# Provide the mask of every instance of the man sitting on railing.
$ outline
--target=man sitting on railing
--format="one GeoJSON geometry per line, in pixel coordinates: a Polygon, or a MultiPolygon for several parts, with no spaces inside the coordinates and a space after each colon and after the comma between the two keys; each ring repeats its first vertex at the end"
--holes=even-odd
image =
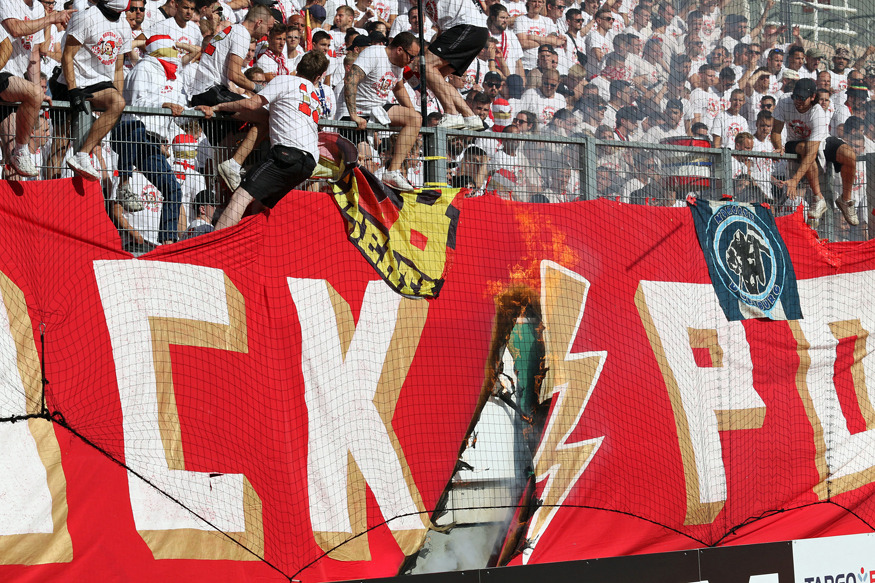
{"type": "Polygon", "coordinates": [[[245,100],[222,103],[214,107],[204,106],[196,107],[210,119],[216,111],[234,112],[246,112],[261,124],[269,124],[269,132],[272,146],[269,158],[248,172],[241,185],[234,192],[231,199],[216,225],[217,229],[234,225],[241,219],[247,207],[256,199],[262,205],[271,208],[291,190],[309,178],[315,168],[319,156],[318,139],[319,103],[314,84],[327,71],[328,59],[322,52],[312,51],[303,56],[297,68],[297,76],[285,75],[276,77],[266,85],[261,92],[245,100]],[[269,112],[263,108],[269,104],[269,112]]]}
{"type": "Polygon", "coordinates": [[[127,5],[128,0],[105,0],[72,15],[62,43],[62,60],[60,77],[50,85],[54,99],[70,101],[72,111],[77,112],[87,112],[86,101],[103,111],[79,146],[79,150],[66,159],[66,164],[77,174],[89,180],[96,181],[100,179],[100,175],[91,162],[89,155],[117,123],[125,105],[123,95],[123,58],[131,49],[130,29],[125,19],[120,18],[127,5]]]}
{"type": "Polygon", "coordinates": [[[797,170],[786,182],[788,197],[796,196],[797,185],[805,176],[815,197],[815,204],[808,214],[817,223],[827,207],[821,191],[819,180],[820,171],[829,163],[833,163],[836,170],[841,172],[843,196],[836,198],[836,203],[848,223],[856,226],[859,222],[856,212],[856,201],[851,199],[856,169],[856,155],[850,147],[838,138],[828,137],[824,111],[816,101],[816,84],[810,79],[802,79],[797,83],[792,95],[782,97],[775,108],[772,140],[777,150],[781,147],[781,132],[786,126],[788,138],[785,148],[786,153],[797,153],[800,158],[797,170]]]}
{"type": "MultiPolygon", "coordinates": [[[[33,163],[29,149],[31,135],[39,113],[39,109],[43,99],[43,93],[39,85],[14,76],[8,72],[2,72],[0,76],[0,99],[9,102],[20,102],[16,114],[15,146],[8,161],[10,165],[17,174],[27,177],[35,177],[39,175],[39,170],[33,163]]],[[[0,70],[4,67],[12,51],[11,42],[2,26],[0,26],[0,70]]],[[[9,116],[13,110],[5,107],[1,111],[4,118],[9,116]]]]}

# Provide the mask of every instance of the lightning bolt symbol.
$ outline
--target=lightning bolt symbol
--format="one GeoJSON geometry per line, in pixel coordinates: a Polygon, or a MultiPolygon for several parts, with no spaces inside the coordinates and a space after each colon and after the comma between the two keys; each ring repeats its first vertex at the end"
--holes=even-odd
{"type": "Polygon", "coordinates": [[[542,385],[541,402],[552,396],[554,400],[552,411],[534,459],[535,475],[538,482],[546,480],[541,497],[542,503],[531,519],[527,537],[531,543],[522,556],[526,564],[533,549],[604,440],[604,436],[575,443],[567,443],[570,435],[579,422],[600,374],[607,355],[606,351],[571,354],[571,348],[582,319],[590,283],[583,277],[551,261],[542,261],[541,266],[541,300],[548,368],[548,374],[542,385]],[[574,306],[579,306],[576,315],[573,310],[574,306]]]}

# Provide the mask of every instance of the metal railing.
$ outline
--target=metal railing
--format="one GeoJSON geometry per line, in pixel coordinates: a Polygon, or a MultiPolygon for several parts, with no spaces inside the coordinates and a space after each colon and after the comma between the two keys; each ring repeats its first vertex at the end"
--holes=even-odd
{"type": "MultiPolygon", "coordinates": [[[[441,128],[422,128],[421,136],[402,167],[413,186],[446,185],[469,188],[472,196],[486,193],[526,203],[560,202],[606,198],[625,203],[658,206],[683,206],[688,195],[718,200],[728,195],[739,201],[768,203],[776,216],[795,212],[799,205],[811,203],[810,195],[788,199],[782,189],[775,186],[770,176],[782,177],[781,168],[794,162],[795,156],[681,146],[600,140],[590,136],[570,137],[548,133],[528,134],[452,131],[441,128]],[[762,171],[775,165],[778,169],[762,171]]],[[[227,118],[206,120],[200,112],[190,110],[175,118],[184,138],[165,146],[172,162],[171,168],[182,188],[182,210],[174,233],[161,228],[164,195],[139,172],[134,172],[129,185],[145,208],[136,212],[124,209],[118,196],[119,179],[114,166],[117,155],[107,139],[92,159],[104,169],[102,183],[108,213],[115,222],[126,248],[138,255],[163,241],[186,237],[186,228],[199,211],[190,203],[202,189],[218,194],[219,206],[231,194],[216,171],[219,163],[229,158],[246,130],[227,118]]],[[[79,143],[90,127],[91,115],[70,112],[66,103],[55,103],[42,118],[31,147],[43,180],[71,176],[64,166],[64,154],[79,143]]],[[[866,177],[875,175],[875,155],[860,156],[856,188],[860,226],[847,226],[833,202],[835,178],[830,166],[820,183],[830,208],[817,227],[820,237],[832,240],[864,240],[875,237],[875,187],[866,177]]],[[[359,145],[359,162],[380,177],[393,148],[393,130],[371,123],[366,129],[368,140],[359,145]]],[[[128,107],[124,112],[147,116],[171,116],[170,111],[128,107]]],[[[352,122],[330,122],[320,124],[321,131],[341,131],[355,128],[352,122]]],[[[244,169],[260,162],[267,150],[256,149],[245,162],[244,169]]],[[[4,157],[9,155],[9,127],[0,126],[4,157]]],[[[313,179],[302,189],[323,190],[329,186],[313,179]]]]}

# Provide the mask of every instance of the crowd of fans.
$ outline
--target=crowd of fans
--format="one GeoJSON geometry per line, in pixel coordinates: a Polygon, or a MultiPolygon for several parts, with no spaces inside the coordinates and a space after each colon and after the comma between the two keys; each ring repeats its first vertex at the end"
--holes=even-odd
{"type": "MultiPolygon", "coordinates": [[[[875,62],[875,47],[827,46],[805,40],[795,28],[788,43],[785,29],[766,22],[774,0],[768,0],[755,23],[737,13],[725,14],[727,0],[695,0],[680,6],[664,0],[514,0],[424,0],[424,15],[408,0],[73,0],[0,0],[0,99],[21,105],[2,108],[0,131],[5,179],[47,179],[77,175],[104,182],[110,213],[132,245],[145,248],[187,236],[209,230],[218,201],[206,177],[218,174],[233,193],[265,137],[256,124],[204,123],[182,112],[253,97],[278,76],[293,75],[306,52],[319,52],[328,59],[327,69],[300,104],[314,120],[354,121],[358,129],[339,131],[357,145],[361,162],[389,186],[403,190],[423,186],[421,125],[479,131],[481,137],[451,137],[448,180],[454,185],[528,202],[577,200],[582,194],[577,151],[558,143],[517,141],[510,134],[534,134],[556,138],[593,136],[602,140],[734,148],[732,172],[738,200],[801,201],[800,178],[816,176],[780,161],[742,155],[742,151],[783,153],[796,128],[778,105],[807,92],[807,78],[813,81],[826,135],[833,137],[837,188],[854,201],[864,201],[865,165],[854,156],[875,151],[875,62]],[[69,101],[74,112],[96,110],[94,124],[73,150],[71,115],[49,115],[42,99],[69,101]],[[167,116],[123,114],[124,105],[168,109],[167,116]],[[368,121],[400,128],[391,134],[366,130],[368,121]],[[426,46],[419,46],[419,28],[424,29],[426,46]]],[[[702,172],[671,177],[682,164],[665,154],[603,146],[597,152],[597,195],[634,203],[681,204],[687,194],[703,187],[702,172]]],[[[814,186],[811,213],[822,213],[819,187],[814,186]]],[[[863,216],[865,204],[850,210],[863,216]]]]}

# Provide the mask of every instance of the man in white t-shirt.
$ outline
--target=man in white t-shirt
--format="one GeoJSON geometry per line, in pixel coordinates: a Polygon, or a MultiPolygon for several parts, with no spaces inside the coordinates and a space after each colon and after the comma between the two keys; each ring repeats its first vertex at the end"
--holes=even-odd
{"type": "MultiPolygon", "coordinates": [[[[12,166],[16,173],[22,176],[32,178],[39,175],[39,170],[33,162],[29,148],[32,132],[39,115],[40,107],[44,97],[44,93],[39,85],[15,76],[8,72],[0,72],[0,100],[8,102],[20,102],[16,111],[15,126],[15,145],[8,163],[12,166]]],[[[10,41],[3,27],[0,27],[0,54],[11,54],[10,41]]],[[[3,108],[3,117],[11,115],[13,108],[3,108]]],[[[6,63],[0,61],[0,71],[6,63]]]]}
{"type": "Polygon", "coordinates": [[[523,50],[522,64],[525,70],[532,70],[536,65],[538,48],[542,45],[549,45],[555,47],[564,46],[566,39],[560,35],[558,28],[553,20],[540,14],[545,4],[544,0],[526,0],[527,14],[518,16],[514,24],[514,31],[523,50]]]}
{"type": "Polygon", "coordinates": [[[256,66],[263,70],[268,81],[279,75],[287,75],[292,73],[293,66],[286,56],[287,28],[283,23],[278,22],[271,28],[268,38],[267,45],[257,54],[256,61],[256,66]]]}
{"type": "Polygon", "coordinates": [[[127,0],[106,0],[75,13],[71,18],[62,42],[61,74],[51,87],[53,96],[57,99],[70,101],[72,111],[87,112],[85,102],[90,102],[92,106],[103,111],[79,146],[79,150],[66,159],[66,164],[77,174],[89,180],[96,181],[101,177],[92,164],[89,155],[117,123],[126,103],[122,94],[124,78],[123,68],[124,56],[131,51],[130,27],[121,15],[127,6],[127,0]]]}
{"type": "Polygon", "coordinates": [[[314,85],[328,68],[328,59],[322,52],[312,51],[303,56],[297,67],[297,75],[278,76],[264,86],[262,91],[248,99],[222,103],[212,107],[202,105],[197,107],[208,119],[216,112],[246,113],[246,119],[268,125],[271,144],[271,156],[248,172],[244,180],[234,192],[228,205],[216,224],[216,229],[232,226],[240,221],[247,207],[255,200],[271,209],[290,191],[310,177],[319,159],[318,136],[319,104],[314,85]]]}
{"type": "Polygon", "coordinates": [[[739,89],[734,89],[731,93],[729,101],[729,106],[726,110],[719,113],[715,118],[710,130],[712,135],[713,143],[714,148],[726,147],[733,148],[735,141],[735,137],[739,134],[747,131],[748,126],[748,122],[745,117],[740,114],[741,109],[745,102],[745,95],[743,90],[739,89]]]}
{"type": "Polygon", "coordinates": [[[373,118],[388,125],[401,128],[386,170],[382,176],[382,181],[388,186],[397,190],[412,191],[412,187],[404,175],[402,165],[415,143],[422,124],[421,116],[413,104],[405,85],[403,70],[419,56],[420,46],[413,33],[405,32],[394,37],[388,46],[378,45],[371,46],[362,51],[357,59],[346,74],[344,86],[344,102],[340,110],[346,114],[340,119],[354,121],[359,129],[352,132],[340,132],[357,145],[368,139],[365,130],[369,118],[373,118]],[[388,103],[391,94],[398,103],[388,103]]]}
{"type": "Polygon", "coordinates": [[[602,9],[595,14],[596,27],[591,30],[586,36],[585,43],[585,51],[588,58],[586,68],[588,77],[598,75],[601,71],[601,63],[604,58],[613,48],[613,38],[615,34],[612,30],[612,25],[614,17],[610,10],[602,9]]]}
{"type": "Polygon", "coordinates": [[[484,6],[481,0],[424,0],[425,13],[440,32],[429,46],[426,54],[425,73],[427,86],[433,92],[443,108],[444,114],[439,126],[449,129],[460,129],[483,130],[483,124],[479,117],[475,115],[462,96],[445,78],[450,75],[462,76],[470,65],[488,42],[489,34],[486,24],[487,19],[484,6]]]}
{"type": "MultiPolygon", "coordinates": [[[[146,37],[167,35],[176,43],[183,43],[200,49],[203,39],[199,26],[192,20],[196,13],[195,0],[175,0],[176,9],[174,15],[156,24],[146,31],[146,37]]],[[[193,77],[183,73],[190,66],[182,64],[180,72],[182,83],[181,87],[187,94],[190,89],[186,84],[189,80],[193,82],[193,77]]],[[[179,56],[181,63],[187,63],[198,56],[197,52],[190,57],[186,58],[189,54],[187,50],[179,50],[179,56]]]]}
{"type": "Polygon", "coordinates": [[[523,95],[520,106],[521,110],[535,112],[541,124],[549,124],[556,112],[567,107],[566,97],[555,92],[559,85],[560,75],[556,70],[548,70],[542,75],[540,87],[528,90],[523,95]]]}
{"type": "Polygon", "coordinates": [[[251,39],[259,39],[270,31],[275,21],[270,9],[261,5],[255,5],[246,15],[242,23],[228,26],[222,30],[217,31],[203,51],[192,89],[192,97],[190,101],[192,106],[204,105],[213,106],[220,103],[242,99],[244,97],[228,89],[232,83],[243,89],[258,93],[261,87],[246,78],[243,72],[244,61],[248,55],[251,39]]]}
{"type": "Polygon", "coordinates": [[[12,47],[12,53],[2,71],[11,73],[17,77],[24,77],[26,73],[29,79],[38,80],[40,71],[40,58],[39,47],[44,41],[44,30],[51,25],[66,25],[75,11],[67,10],[53,12],[47,16],[41,3],[37,0],[1,0],[0,11],[3,26],[8,34],[12,47]]]}
{"type": "Polygon", "coordinates": [[[783,146],[785,152],[798,154],[800,158],[797,170],[786,180],[787,194],[790,198],[795,197],[797,186],[803,177],[807,179],[816,201],[814,207],[809,211],[809,215],[816,223],[825,211],[827,206],[820,189],[819,172],[828,163],[833,163],[836,170],[841,173],[843,194],[835,200],[846,221],[853,226],[859,222],[856,212],[856,201],[851,199],[856,169],[856,155],[852,148],[837,138],[829,137],[823,109],[816,102],[816,83],[810,79],[801,79],[797,83],[791,95],[782,97],[777,103],[774,114],[775,119],[772,130],[772,141],[777,150],[783,146]],[[788,140],[785,146],[781,144],[781,132],[786,126],[788,140]]]}
{"type": "Polygon", "coordinates": [[[501,60],[507,66],[507,75],[514,74],[524,77],[525,72],[521,60],[523,52],[516,34],[508,30],[509,15],[507,9],[501,4],[493,4],[489,9],[489,15],[487,21],[487,26],[490,36],[497,41],[496,56],[496,63],[501,71],[501,60]]]}

